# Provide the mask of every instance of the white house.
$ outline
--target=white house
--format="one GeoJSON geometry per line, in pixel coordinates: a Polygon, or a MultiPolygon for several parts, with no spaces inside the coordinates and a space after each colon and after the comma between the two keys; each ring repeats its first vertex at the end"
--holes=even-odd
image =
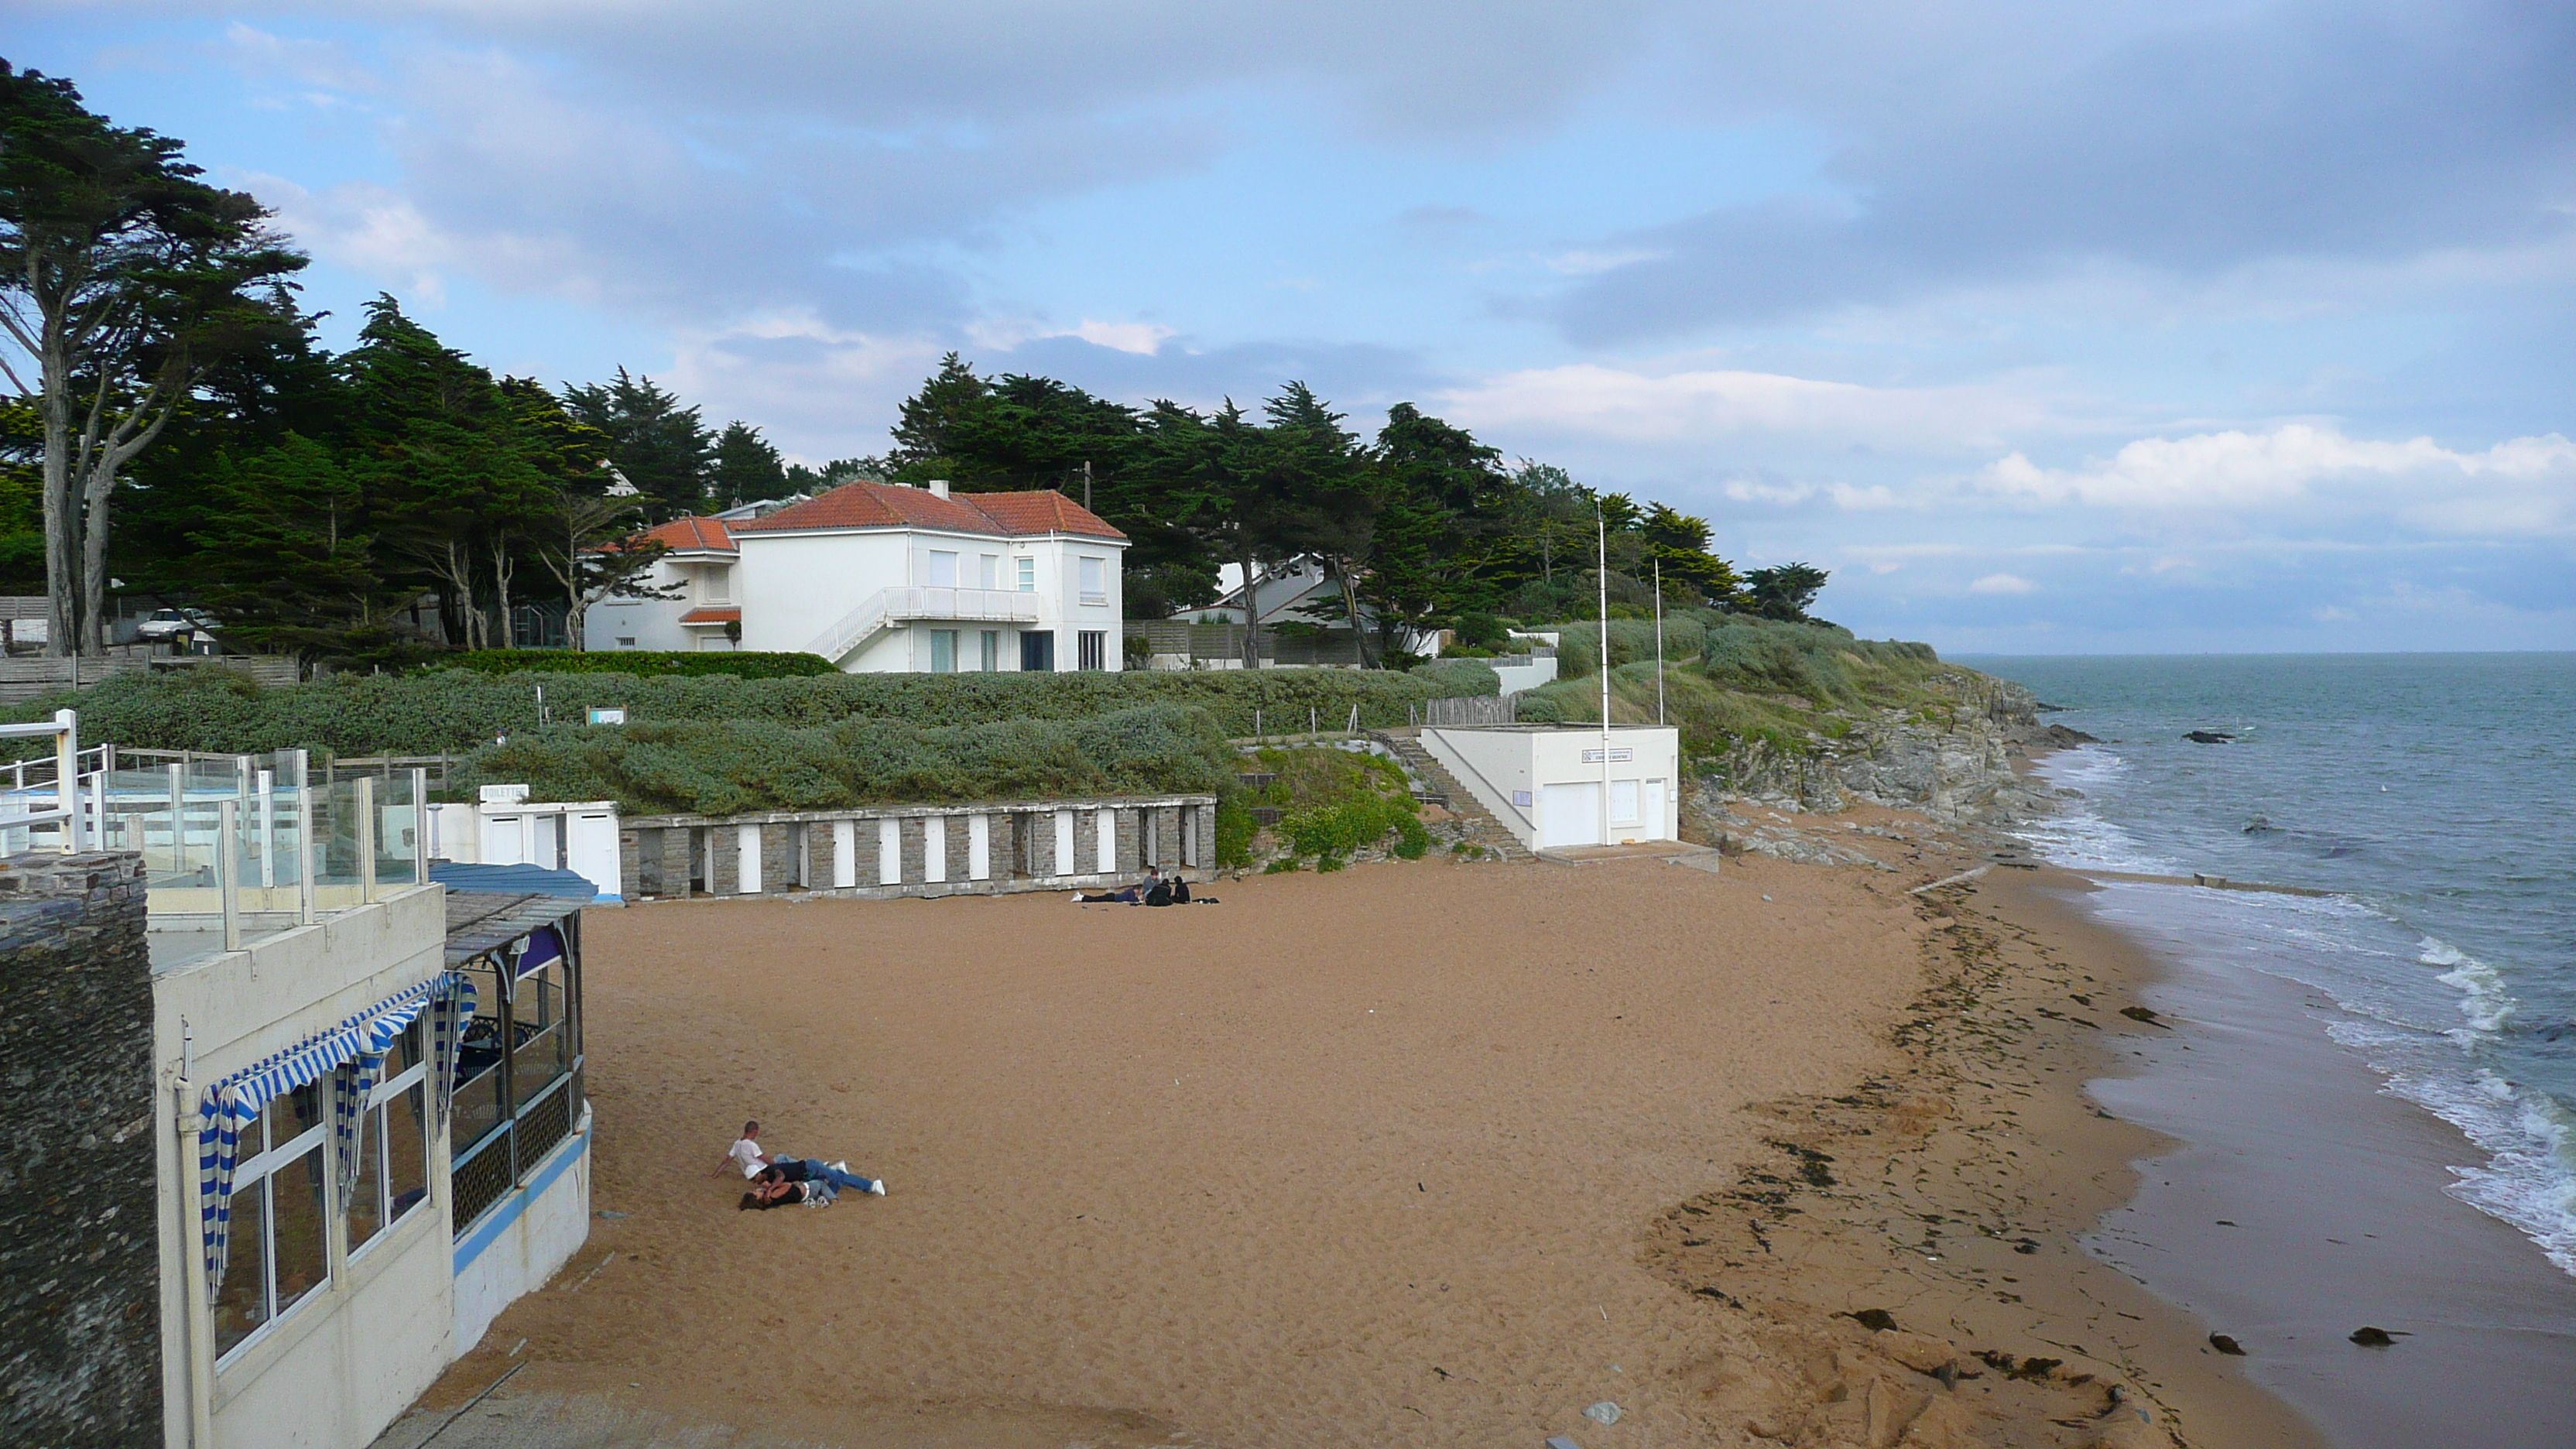
{"type": "Polygon", "coordinates": [[[1128,537],[1080,505],[1056,491],[951,494],[944,481],[923,488],[857,481],[728,529],[739,559],[732,573],[743,649],[820,653],[846,672],[1111,671],[1121,669],[1122,557],[1128,537]]]}
{"type": "Polygon", "coordinates": [[[673,520],[643,534],[639,542],[660,544],[665,551],[637,581],[672,598],[609,598],[591,606],[585,620],[585,648],[595,651],[673,651],[730,650],[736,648],[729,625],[738,625],[742,617],[734,581],[739,556],[725,516],[698,516],[673,520]]]}
{"type": "Polygon", "coordinates": [[[1606,734],[1596,725],[1504,725],[1424,728],[1419,742],[1507,828],[1531,849],[1678,840],[1679,770],[1678,728],[1667,726],[1613,725],[1606,734]]]}

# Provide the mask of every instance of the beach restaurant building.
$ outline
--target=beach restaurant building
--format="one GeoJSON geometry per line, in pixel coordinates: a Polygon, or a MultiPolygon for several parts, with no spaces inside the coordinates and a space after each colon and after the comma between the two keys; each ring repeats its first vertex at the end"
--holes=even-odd
{"type": "Polygon", "coordinates": [[[134,1442],[152,1416],[171,1449],[364,1448],[484,1332],[504,1306],[552,1277],[588,1235],[591,1113],[584,1092],[580,910],[598,893],[586,879],[533,866],[434,866],[420,847],[424,782],[417,772],[308,785],[300,751],[157,767],[84,770],[70,819],[11,829],[0,808],[0,904],[14,986],[54,992],[52,1031],[79,1031],[109,1071],[57,1054],[17,1053],[40,1077],[26,1092],[63,1152],[80,1143],[69,1212],[46,1224],[61,1271],[0,1344],[28,1398],[0,1408],[0,1437],[16,1442],[134,1442]]]}

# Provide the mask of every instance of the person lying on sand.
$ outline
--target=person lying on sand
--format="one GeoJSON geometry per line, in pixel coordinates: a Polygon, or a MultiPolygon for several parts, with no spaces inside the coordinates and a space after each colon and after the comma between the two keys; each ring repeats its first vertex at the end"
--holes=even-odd
{"type": "Polygon", "coordinates": [[[757,1140],[761,1125],[755,1120],[745,1122],[740,1138],[731,1147],[709,1175],[724,1173],[729,1168],[737,1168],[743,1178],[749,1179],[759,1175],[769,1164],[770,1159],[762,1150],[757,1140]]]}
{"type": "Polygon", "coordinates": [[[829,1164],[820,1160],[780,1156],[772,1159],[770,1166],[757,1177],[761,1183],[787,1183],[824,1182],[836,1189],[852,1189],[878,1196],[887,1195],[883,1179],[872,1179],[850,1172],[846,1160],[829,1164]]]}
{"type": "Polygon", "coordinates": [[[828,1207],[837,1200],[837,1190],[829,1183],[818,1179],[803,1182],[767,1181],[759,1183],[742,1196],[737,1210],[764,1210],[793,1205],[828,1207]]]}
{"type": "Polygon", "coordinates": [[[1146,880],[1136,885],[1097,895],[1074,894],[1076,904],[1109,903],[1159,907],[1190,903],[1192,899],[1186,882],[1177,876],[1167,880],[1162,878],[1158,868],[1149,868],[1146,880]]]}

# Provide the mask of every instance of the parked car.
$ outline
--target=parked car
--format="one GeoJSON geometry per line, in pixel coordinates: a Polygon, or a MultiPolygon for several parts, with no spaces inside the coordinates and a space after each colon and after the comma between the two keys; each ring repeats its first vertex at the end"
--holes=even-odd
{"type": "Polygon", "coordinates": [[[193,609],[164,608],[155,611],[137,625],[137,638],[150,642],[165,642],[181,635],[214,628],[216,622],[208,615],[193,609]]]}

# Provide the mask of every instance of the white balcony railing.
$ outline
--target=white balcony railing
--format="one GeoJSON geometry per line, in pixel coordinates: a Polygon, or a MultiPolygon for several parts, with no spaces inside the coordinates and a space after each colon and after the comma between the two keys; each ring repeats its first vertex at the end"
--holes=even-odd
{"type": "Polygon", "coordinates": [[[883,629],[917,621],[1026,624],[1038,622],[1038,595],[1013,591],[934,586],[892,586],[878,591],[816,638],[808,648],[837,664],[883,629]]]}

